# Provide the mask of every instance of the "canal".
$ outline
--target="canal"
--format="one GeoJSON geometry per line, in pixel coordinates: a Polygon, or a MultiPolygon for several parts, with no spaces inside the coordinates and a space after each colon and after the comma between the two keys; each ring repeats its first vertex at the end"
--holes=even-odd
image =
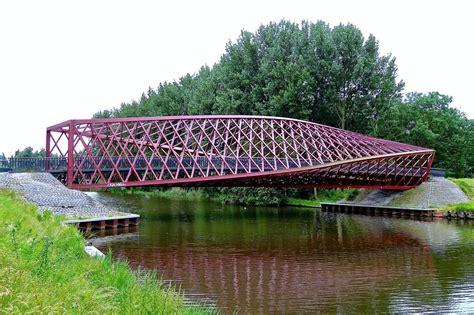
{"type": "Polygon", "coordinates": [[[335,312],[354,313],[391,312],[398,313],[430,311],[474,312],[474,226],[467,222],[432,222],[403,219],[326,213],[308,209],[230,206],[208,201],[172,200],[146,196],[90,193],[93,197],[106,204],[141,215],[141,222],[138,230],[118,235],[94,238],[93,244],[103,251],[112,250],[114,258],[128,260],[133,268],[156,270],[163,279],[179,287],[191,299],[199,298],[217,307],[224,313],[272,313],[335,312]]]}

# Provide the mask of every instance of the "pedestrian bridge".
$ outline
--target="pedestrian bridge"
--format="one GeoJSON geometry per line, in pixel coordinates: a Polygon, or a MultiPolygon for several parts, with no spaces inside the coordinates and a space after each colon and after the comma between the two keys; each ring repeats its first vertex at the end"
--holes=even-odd
{"type": "MultiPolygon", "coordinates": [[[[34,168],[50,172],[71,188],[81,189],[140,186],[254,186],[291,187],[315,187],[334,188],[355,187],[395,189],[408,189],[420,184],[428,178],[434,155],[433,150],[372,137],[315,123],[288,118],[257,116],[209,116],[179,116],[70,120],[47,128],[45,159],[35,159],[28,162],[37,164],[34,168]]],[[[21,164],[27,160],[10,160],[10,164],[21,164]]],[[[12,170],[20,166],[11,165],[12,170]]]]}

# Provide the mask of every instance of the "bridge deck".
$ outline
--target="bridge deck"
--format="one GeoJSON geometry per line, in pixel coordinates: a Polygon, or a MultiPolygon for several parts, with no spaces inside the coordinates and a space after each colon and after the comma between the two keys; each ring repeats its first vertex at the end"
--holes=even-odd
{"type": "Polygon", "coordinates": [[[170,186],[267,186],[290,187],[357,187],[399,189],[407,189],[420,184],[427,179],[434,156],[433,150],[407,144],[384,140],[320,124],[290,118],[257,116],[202,115],[196,116],[142,117],[70,120],[48,127],[46,131],[46,159],[0,161],[0,166],[5,169],[47,171],[62,179],[69,188],[85,189],[127,186],[163,185],[170,186]]]}
{"type": "MultiPolygon", "coordinates": [[[[232,158],[214,158],[208,159],[204,157],[193,158],[187,157],[180,158],[158,157],[149,158],[125,157],[115,157],[108,159],[99,157],[92,159],[75,159],[73,171],[89,177],[95,176],[98,170],[107,178],[114,176],[120,176],[127,179],[134,175],[137,181],[146,179],[147,174],[164,172],[164,170],[184,176],[193,172],[198,168],[207,169],[210,177],[218,172],[225,175],[254,173],[258,172],[262,173],[267,172],[284,171],[290,168],[296,170],[302,168],[321,165],[316,161],[287,161],[280,159],[242,158],[238,159],[232,158]]],[[[60,179],[64,179],[67,173],[67,159],[63,158],[12,158],[7,160],[1,161],[0,170],[7,171],[31,171],[48,172],[60,179]]],[[[424,167],[404,167],[391,166],[381,169],[369,164],[334,170],[328,170],[328,174],[335,174],[332,176],[345,177],[354,180],[361,177],[396,174],[400,179],[408,172],[413,173],[413,178],[421,178],[425,171],[424,167]]],[[[234,183],[208,181],[204,183],[197,183],[201,186],[211,186],[215,185],[234,186],[234,183]]],[[[337,187],[337,183],[326,180],[325,184],[313,182],[313,185],[332,187],[337,187]]],[[[252,187],[252,183],[241,182],[239,185],[252,187]]],[[[298,185],[292,187],[304,187],[310,184],[302,182],[298,185]]],[[[178,183],[177,186],[192,186],[192,184],[186,184],[178,183]]],[[[286,186],[283,184],[275,182],[273,186],[286,186]]],[[[344,184],[348,186],[357,187],[356,181],[354,185],[344,184]]],[[[257,185],[266,186],[266,183],[257,183],[257,185]]],[[[165,181],[171,179],[164,177],[165,181]]],[[[120,185],[108,185],[111,187],[120,185]]]]}
{"type": "MultiPolygon", "coordinates": [[[[298,168],[322,165],[316,161],[309,162],[305,160],[296,162],[277,159],[245,158],[236,159],[232,158],[225,158],[225,160],[218,158],[213,159],[199,158],[196,159],[188,158],[179,159],[175,158],[157,157],[148,159],[131,157],[129,158],[121,158],[105,159],[101,158],[91,159],[74,159],[74,165],[80,168],[82,173],[92,173],[99,169],[103,172],[112,172],[116,170],[123,173],[130,172],[132,166],[135,171],[140,172],[152,171],[159,172],[166,168],[171,171],[181,170],[192,171],[198,167],[202,169],[230,170],[239,172],[255,171],[268,172],[278,170],[284,170],[290,168],[298,168]],[[166,163],[162,162],[166,159],[166,163]]],[[[67,159],[61,158],[10,158],[0,162],[0,172],[13,171],[27,171],[48,172],[54,174],[66,173],[67,169],[67,159]]],[[[404,173],[402,167],[393,166],[378,170],[371,168],[367,165],[362,165],[353,170],[352,173],[371,174],[371,173],[380,172],[390,173],[395,171],[404,173]]],[[[416,173],[420,170],[425,168],[409,168],[416,173]]],[[[436,170],[435,175],[443,174],[436,170]]],[[[350,173],[350,169],[345,172],[350,173]]]]}

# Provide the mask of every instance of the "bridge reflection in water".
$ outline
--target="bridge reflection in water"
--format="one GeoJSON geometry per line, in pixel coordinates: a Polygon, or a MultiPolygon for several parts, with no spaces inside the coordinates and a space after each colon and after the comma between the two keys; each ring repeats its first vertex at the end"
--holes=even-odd
{"type": "MultiPolygon", "coordinates": [[[[306,212],[300,209],[250,208],[246,209],[199,202],[179,202],[162,199],[143,199],[127,196],[127,206],[134,202],[144,208],[140,232],[126,238],[107,238],[97,240],[97,246],[103,249],[111,247],[116,258],[126,259],[135,267],[158,270],[159,274],[181,286],[187,294],[208,297],[227,313],[235,310],[245,313],[298,313],[318,310],[332,312],[359,312],[421,311],[443,309],[450,294],[457,288],[463,288],[469,274],[474,275],[474,265],[466,260],[473,257],[472,244],[465,248],[459,247],[463,242],[459,227],[442,223],[402,220],[389,218],[352,216],[306,212]]],[[[123,199],[113,197],[118,204],[123,199]]]]}
{"type": "Polygon", "coordinates": [[[405,240],[397,240],[398,244],[393,248],[387,247],[383,244],[384,250],[365,251],[350,247],[345,250],[357,250],[357,255],[345,256],[343,252],[326,253],[323,261],[306,260],[304,255],[261,253],[247,250],[233,251],[210,250],[197,252],[155,251],[151,253],[146,250],[127,250],[125,255],[120,249],[116,253],[117,257],[123,257],[144,268],[158,268],[168,279],[176,279],[177,285],[182,284],[188,292],[202,295],[211,300],[216,300],[218,305],[228,310],[237,310],[242,312],[277,313],[285,313],[296,311],[322,309],[333,309],[337,305],[346,307],[356,299],[363,298],[373,295],[380,299],[379,291],[386,282],[398,282],[415,274],[419,277],[427,277],[431,272],[431,254],[415,247],[400,246],[405,240]],[[297,310],[292,309],[303,300],[305,305],[299,305],[297,310]],[[403,267],[407,260],[411,262],[409,268],[403,267]]]}

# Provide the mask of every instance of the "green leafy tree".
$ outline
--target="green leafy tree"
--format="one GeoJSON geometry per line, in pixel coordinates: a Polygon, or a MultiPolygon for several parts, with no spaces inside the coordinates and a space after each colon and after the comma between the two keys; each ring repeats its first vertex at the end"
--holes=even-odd
{"type": "Polygon", "coordinates": [[[224,113],[274,115],[307,119],[341,127],[366,132],[377,130],[380,112],[392,100],[400,99],[404,83],[396,81],[397,71],[394,58],[390,56],[380,56],[378,42],[372,34],[366,40],[360,30],[353,25],[341,25],[331,28],[324,22],[311,23],[303,21],[301,25],[285,21],[260,27],[256,33],[242,32],[236,43],[229,43],[226,48],[226,52],[214,69],[218,73],[219,85],[216,94],[215,112],[224,113]]]}
{"type": "Polygon", "coordinates": [[[450,107],[452,97],[435,92],[431,92],[427,94],[417,93],[409,93],[403,102],[394,103],[383,113],[384,128],[379,130],[376,136],[429,148],[436,149],[435,166],[447,169],[449,175],[464,177],[474,175],[474,161],[472,157],[474,150],[474,126],[472,121],[466,118],[465,114],[454,108],[450,107]]]}
{"type": "Polygon", "coordinates": [[[333,28],[321,21],[314,23],[304,21],[299,24],[283,21],[262,26],[254,33],[243,30],[235,42],[229,42],[219,62],[211,68],[204,66],[194,75],[188,74],[173,83],[165,82],[143,94],[139,100],[123,104],[117,109],[97,113],[94,117],[115,117],[190,114],[258,114],[291,117],[310,120],[363,132],[377,132],[380,113],[391,101],[400,99],[404,83],[397,81],[397,70],[394,57],[380,55],[378,42],[372,34],[366,39],[358,28],[351,24],[337,26],[333,28]]]}
{"type": "Polygon", "coordinates": [[[26,158],[41,157],[45,157],[45,149],[36,150],[36,152],[33,148],[29,146],[22,150],[16,150],[14,154],[14,157],[17,158],[26,158]]]}
{"type": "MultiPolygon", "coordinates": [[[[224,187],[215,189],[219,192],[220,199],[222,202],[232,204],[259,205],[266,205],[279,206],[285,203],[287,199],[284,189],[278,189],[262,187],[224,187]]],[[[208,193],[212,194],[212,189],[207,188],[208,193]]]]}

